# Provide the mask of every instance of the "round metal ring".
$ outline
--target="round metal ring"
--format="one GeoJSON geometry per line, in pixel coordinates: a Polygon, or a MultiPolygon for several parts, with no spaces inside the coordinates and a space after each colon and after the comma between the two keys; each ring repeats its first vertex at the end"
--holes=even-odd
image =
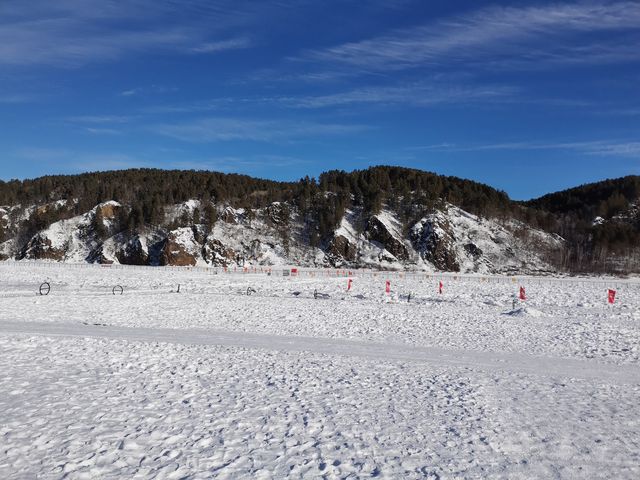
{"type": "Polygon", "coordinates": [[[40,285],[39,290],[39,295],[44,296],[45,296],[49,294],[51,290],[51,287],[49,283],[48,282],[44,282],[40,285]]]}

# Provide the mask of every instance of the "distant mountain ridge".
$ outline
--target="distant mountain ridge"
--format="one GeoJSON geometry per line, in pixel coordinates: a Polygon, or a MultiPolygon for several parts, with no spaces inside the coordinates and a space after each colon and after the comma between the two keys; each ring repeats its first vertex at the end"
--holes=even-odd
{"type": "Polygon", "coordinates": [[[324,267],[337,266],[495,273],[504,272],[546,273],[556,271],[601,271],[624,272],[637,270],[638,195],[640,191],[640,177],[627,177],[579,187],[526,202],[514,202],[503,192],[477,182],[405,168],[382,166],[352,172],[332,171],[321,174],[318,180],[306,177],[297,182],[277,182],[240,175],[206,172],[139,169],[65,176],[50,176],[32,180],[0,182],[0,260],[38,259],[74,262],[123,263],[146,265],[268,265],[291,264],[324,267]]]}

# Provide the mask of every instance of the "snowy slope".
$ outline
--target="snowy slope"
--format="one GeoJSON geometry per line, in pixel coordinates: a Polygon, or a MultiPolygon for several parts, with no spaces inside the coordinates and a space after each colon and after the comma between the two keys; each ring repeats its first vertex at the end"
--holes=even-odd
{"type": "Polygon", "coordinates": [[[348,253],[340,244],[340,248],[333,248],[333,255],[328,257],[326,261],[335,266],[349,265],[370,268],[399,269],[405,268],[402,259],[398,258],[391,250],[398,251],[392,247],[404,246],[405,242],[402,236],[400,223],[391,212],[385,210],[366,219],[362,219],[359,212],[347,210],[339,226],[335,231],[332,248],[336,246],[336,240],[347,246],[348,253]]]}
{"type": "MultiPolygon", "coordinates": [[[[358,209],[347,210],[333,234],[317,247],[310,245],[309,229],[294,207],[276,202],[262,209],[246,209],[223,205],[217,205],[217,221],[211,227],[204,224],[202,203],[196,199],[165,208],[163,225],[150,225],[131,232],[118,228],[116,210],[129,208],[114,202],[106,202],[79,216],[56,222],[30,239],[26,245],[18,245],[14,239],[0,245],[0,258],[37,259],[71,262],[86,262],[194,266],[269,266],[288,265],[405,270],[479,272],[545,272],[553,270],[544,259],[546,254],[563,247],[561,239],[514,221],[507,221],[502,225],[493,220],[479,218],[451,205],[434,211],[406,229],[395,214],[387,208],[375,215],[366,216],[358,209]],[[94,232],[97,208],[101,211],[102,233],[94,232]]],[[[0,213],[4,219],[10,215],[5,207],[0,213]]],[[[62,204],[45,208],[62,208],[62,204]]]]}
{"type": "MultiPolygon", "coordinates": [[[[25,247],[20,258],[29,259],[44,259],[73,262],[84,262],[90,257],[93,250],[98,247],[99,241],[91,227],[97,210],[110,211],[121,207],[119,203],[111,201],[103,203],[95,207],[91,211],[67,220],[63,220],[53,223],[46,229],[36,234],[25,247]]],[[[110,228],[110,218],[106,216],[103,224],[106,229],[110,228]]]]}
{"type": "Polygon", "coordinates": [[[437,258],[436,267],[453,271],[487,273],[496,272],[525,272],[552,271],[553,269],[538,253],[562,247],[562,241],[557,237],[512,221],[510,225],[512,229],[521,228],[525,229],[529,244],[495,221],[480,218],[452,205],[448,205],[441,211],[437,211],[419,221],[412,227],[411,234],[422,259],[428,263],[433,263],[433,258],[428,254],[445,255],[447,259],[437,258]],[[444,268],[446,265],[452,268],[444,268]]]}

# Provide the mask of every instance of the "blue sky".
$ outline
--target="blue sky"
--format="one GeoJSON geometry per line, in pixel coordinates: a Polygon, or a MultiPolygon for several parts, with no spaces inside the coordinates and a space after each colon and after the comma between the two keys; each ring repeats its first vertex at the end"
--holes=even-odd
{"type": "Polygon", "coordinates": [[[2,0],[0,6],[0,179],[29,178],[49,174],[141,167],[202,169],[241,173],[288,181],[332,169],[358,169],[377,164],[400,165],[478,180],[507,191],[513,199],[526,199],[578,184],[640,172],[640,1],[516,2],[422,0],[280,0],[276,1],[206,0],[2,0]]]}

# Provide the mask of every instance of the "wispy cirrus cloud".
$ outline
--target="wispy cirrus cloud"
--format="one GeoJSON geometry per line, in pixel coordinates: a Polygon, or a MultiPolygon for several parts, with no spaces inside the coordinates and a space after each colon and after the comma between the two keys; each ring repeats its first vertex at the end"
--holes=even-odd
{"type": "Polygon", "coordinates": [[[75,172],[120,169],[152,167],[153,162],[126,154],[115,152],[76,151],[71,149],[61,148],[31,147],[27,148],[23,148],[13,152],[13,156],[26,161],[40,164],[65,165],[65,171],[75,172]]]}
{"type": "Polygon", "coordinates": [[[193,40],[190,32],[177,28],[162,30],[113,31],[106,29],[92,28],[75,19],[64,19],[54,19],[34,20],[8,25],[0,25],[0,64],[17,66],[38,65],[49,65],[73,67],[89,62],[118,59],[126,53],[138,53],[153,49],[173,49],[180,45],[189,44],[193,40]]]}
{"type": "Polygon", "coordinates": [[[126,124],[130,124],[140,117],[137,116],[127,115],[81,115],[63,118],[61,122],[66,125],[70,125],[83,132],[93,135],[119,135],[123,134],[122,127],[126,124]]]}
{"type": "Polygon", "coordinates": [[[159,95],[171,93],[175,92],[179,90],[177,87],[170,87],[159,85],[152,84],[148,86],[131,88],[122,91],[117,95],[124,97],[128,97],[144,95],[151,94],[155,95],[159,95]]]}
{"type": "Polygon", "coordinates": [[[33,101],[35,97],[31,95],[19,94],[10,94],[8,95],[0,95],[0,104],[14,104],[27,103],[33,101]]]}
{"type": "Polygon", "coordinates": [[[226,32],[236,27],[248,26],[258,18],[259,2],[250,2],[241,6],[227,0],[187,0],[177,3],[172,0],[139,0],[131,2],[117,2],[98,0],[61,0],[53,2],[46,0],[33,0],[26,2],[19,0],[6,0],[0,4],[0,65],[13,66],[48,65],[74,67],[92,62],[118,59],[128,54],[168,51],[190,53],[214,53],[232,49],[246,48],[251,45],[248,38],[229,38],[226,32]]]}
{"type": "Polygon", "coordinates": [[[568,142],[513,142],[467,145],[463,145],[452,143],[445,143],[413,147],[406,148],[407,150],[422,151],[451,152],[467,152],[500,151],[564,150],[568,150],[590,155],[621,157],[640,158],[640,142],[632,141],[604,140],[598,140],[596,141],[568,142]]]}
{"type": "Polygon", "coordinates": [[[238,173],[239,172],[250,172],[256,169],[269,168],[284,168],[301,165],[310,163],[308,161],[295,157],[276,155],[249,155],[244,157],[232,156],[214,157],[191,160],[183,160],[171,163],[171,168],[182,169],[205,170],[209,170],[238,173]]]}
{"type": "Polygon", "coordinates": [[[399,70],[424,66],[450,66],[457,63],[482,65],[486,67],[524,65],[537,68],[544,64],[567,62],[598,63],[625,60],[640,60],[640,50],[636,48],[640,34],[640,3],[628,1],[614,2],[585,2],[566,4],[554,3],[541,6],[519,7],[489,7],[474,12],[360,41],[347,43],[326,49],[310,51],[297,59],[334,65],[338,64],[364,71],[380,71],[399,70]],[[593,39],[593,33],[608,32],[607,38],[593,39]]]}
{"type": "Polygon", "coordinates": [[[395,105],[426,106],[449,103],[455,103],[459,104],[492,99],[511,97],[515,91],[513,87],[498,86],[475,86],[451,84],[447,85],[439,84],[417,83],[413,84],[394,86],[381,86],[363,87],[347,91],[324,95],[281,98],[281,102],[292,106],[304,108],[315,108],[332,107],[356,104],[395,105]]]}
{"type": "Polygon", "coordinates": [[[127,123],[138,117],[127,115],[81,115],[79,116],[74,116],[64,118],[68,122],[76,123],[93,124],[122,124],[127,123]]]}
{"type": "Polygon", "coordinates": [[[507,101],[519,92],[517,88],[503,85],[472,85],[454,81],[433,80],[395,85],[380,85],[364,86],[322,95],[284,95],[248,97],[244,96],[212,98],[190,103],[159,105],[144,108],[146,114],[187,113],[227,110],[236,110],[240,108],[281,107],[295,109],[315,109],[356,105],[395,106],[410,106],[421,107],[442,104],[465,104],[486,101],[507,101]]]}
{"type": "Polygon", "coordinates": [[[188,142],[205,143],[245,140],[263,142],[275,142],[323,136],[352,134],[362,132],[372,128],[366,125],[352,124],[320,123],[305,121],[271,120],[263,120],[212,117],[170,124],[161,124],[149,127],[149,130],[156,134],[188,142]]]}
{"type": "Polygon", "coordinates": [[[196,53],[215,53],[227,50],[234,50],[248,48],[251,46],[251,40],[246,37],[239,37],[211,42],[207,42],[196,46],[191,49],[191,52],[196,53]]]}
{"type": "Polygon", "coordinates": [[[120,130],[115,129],[111,128],[98,128],[88,127],[84,129],[88,133],[96,135],[118,135],[122,134],[122,131],[120,130]]]}

